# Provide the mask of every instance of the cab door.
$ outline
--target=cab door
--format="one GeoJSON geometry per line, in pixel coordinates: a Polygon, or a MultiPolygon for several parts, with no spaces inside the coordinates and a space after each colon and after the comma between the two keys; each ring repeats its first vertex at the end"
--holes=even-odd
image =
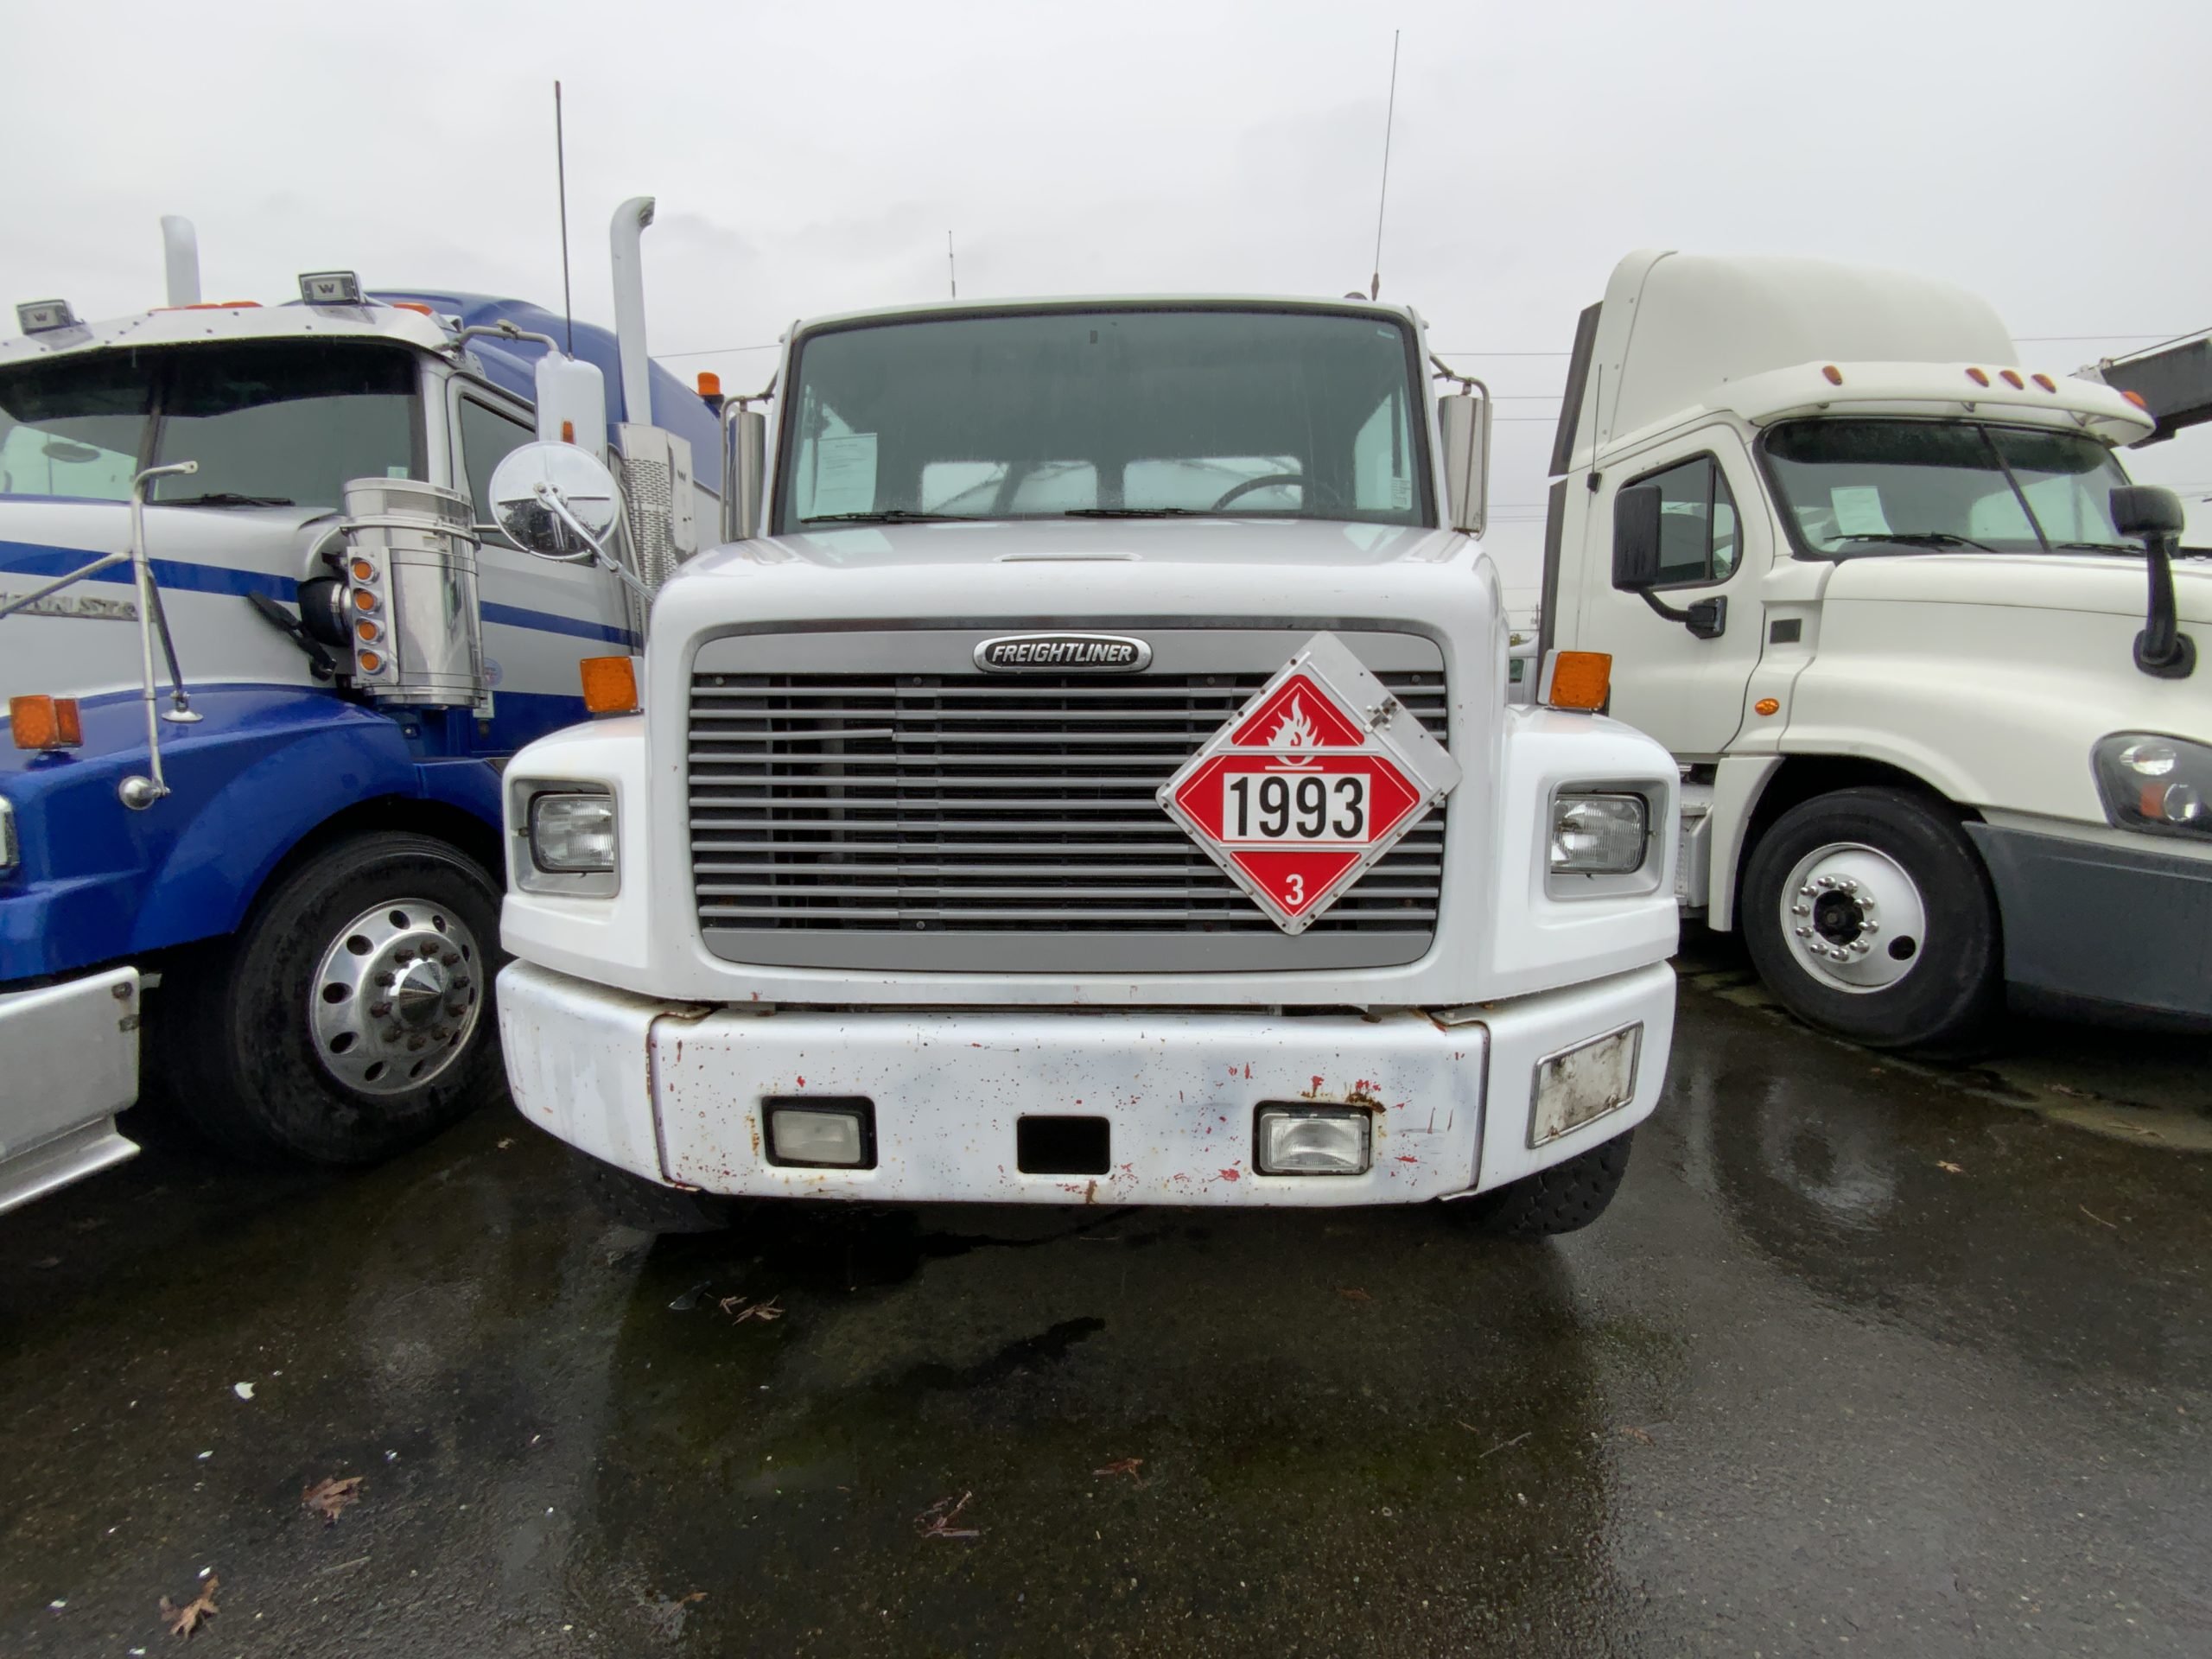
{"type": "Polygon", "coordinates": [[[1770,537],[1749,461],[1731,433],[1707,433],[1669,442],[1608,471],[1590,517],[1578,644],[1612,654],[1611,713],[1652,735],[1686,761],[1717,758],[1743,724],[1747,683],[1759,658],[1764,631],[1757,575],[1772,557],[1770,537]],[[1654,607],[1639,591],[1623,591],[1611,585],[1613,509],[1621,491],[1643,485],[1658,489],[1661,499],[1661,574],[1649,593],[1662,606],[1680,613],[1700,601],[1723,600],[1717,631],[1706,638],[1654,607]]]}

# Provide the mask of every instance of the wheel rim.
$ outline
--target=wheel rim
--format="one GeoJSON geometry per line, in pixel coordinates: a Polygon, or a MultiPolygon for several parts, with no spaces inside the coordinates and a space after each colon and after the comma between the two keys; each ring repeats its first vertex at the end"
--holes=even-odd
{"type": "Polygon", "coordinates": [[[340,1083],[365,1094],[387,1096],[408,1092],[431,1082],[457,1062],[480,1019],[481,956],[473,932],[450,908],[419,898],[400,898],[365,911],[338,933],[324,954],[309,992],[310,1023],[318,1059],[340,1083]]]}
{"type": "Polygon", "coordinates": [[[1861,842],[1834,842],[1817,848],[1796,862],[1783,887],[1779,906],[1782,935],[1796,963],[1822,985],[1851,994],[1885,991],[1908,977],[1926,952],[1926,907],[1917,885],[1902,866],[1887,854],[1861,842]]]}

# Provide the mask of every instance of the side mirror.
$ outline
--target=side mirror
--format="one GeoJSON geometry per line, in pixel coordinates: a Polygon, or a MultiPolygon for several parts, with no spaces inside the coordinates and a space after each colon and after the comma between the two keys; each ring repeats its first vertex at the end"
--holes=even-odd
{"type": "Polygon", "coordinates": [[[2137,485],[2114,487],[2110,493],[2109,509],[2116,531],[2121,536],[2147,540],[2181,536],[2185,527],[2184,508],[2175,491],[2158,486],[2137,485]]]}
{"type": "Polygon", "coordinates": [[[1656,486],[1635,486],[1617,493],[1612,518],[1612,586],[1623,591],[1643,591],[1657,582],[1661,569],[1662,493],[1656,486]]]}
{"type": "Polygon", "coordinates": [[[730,410],[726,416],[727,427],[723,531],[726,541],[747,540],[760,533],[766,480],[767,419],[762,412],[741,406],[730,410]]]}
{"type": "Polygon", "coordinates": [[[538,441],[518,447],[501,459],[488,486],[493,518],[499,528],[523,551],[566,563],[609,559],[605,544],[621,520],[620,490],[610,470],[594,456],[575,444],[538,441]]]}
{"type": "Polygon", "coordinates": [[[1443,442],[1446,495],[1452,528],[1480,536],[1486,524],[1491,410],[1488,397],[1454,393],[1438,398],[1439,423],[1443,442]]]}

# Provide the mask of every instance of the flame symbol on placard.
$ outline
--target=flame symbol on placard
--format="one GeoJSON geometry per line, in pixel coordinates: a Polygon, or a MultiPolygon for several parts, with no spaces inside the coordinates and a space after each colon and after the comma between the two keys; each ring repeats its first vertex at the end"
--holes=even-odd
{"type": "Polygon", "coordinates": [[[1318,735],[1316,729],[1304,714],[1301,698],[1294,694],[1289,710],[1270,739],[1270,747],[1296,748],[1313,747],[1318,735]]]}
{"type": "MultiPolygon", "coordinates": [[[[1318,730],[1307,718],[1303,709],[1301,697],[1295,693],[1288,710],[1269,740],[1269,747],[1276,748],[1306,749],[1316,747],[1319,736],[1318,730]]],[[[1294,760],[1285,764],[1295,766],[1309,766],[1315,763],[1310,760],[1294,760]]]]}

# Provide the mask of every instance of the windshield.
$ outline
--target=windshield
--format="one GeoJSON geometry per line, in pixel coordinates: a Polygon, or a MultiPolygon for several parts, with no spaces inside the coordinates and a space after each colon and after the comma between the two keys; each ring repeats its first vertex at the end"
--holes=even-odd
{"type": "Polygon", "coordinates": [[[425,478],[420,404],[413,354],[388,346],[316,341],[86,353],[0,369],[0,493],[126,501],[134,474],[146,465],[196,460],[198,473],[156,480],[149,499],[180,504],[340,505],[345,481],[364,476],[425,478]]]}
{"type": "Polygon", "coordinates": [[[1410,329],[1385,319],[1319,312],[1123,309],[934,318],[831,330],[805,337],[799,348],[778,488],[778,530],[909,518],[997,518],[1205,514],[1430,524],[1421,394],[1410,329]]]}
{"type": "Polygon", "coordinates": [[[1802,551],[1829,556],[1966,548],[2017,552],[2088,547],[2136,551],[2140,544],[2119,536],[2109,516],[2109,493],[2128,479],[2105,445],[2082,435],[1948,421],[1825,419],[1785,424],[1768,435],[1764,448],[1785,514],[1802,551]]]}

